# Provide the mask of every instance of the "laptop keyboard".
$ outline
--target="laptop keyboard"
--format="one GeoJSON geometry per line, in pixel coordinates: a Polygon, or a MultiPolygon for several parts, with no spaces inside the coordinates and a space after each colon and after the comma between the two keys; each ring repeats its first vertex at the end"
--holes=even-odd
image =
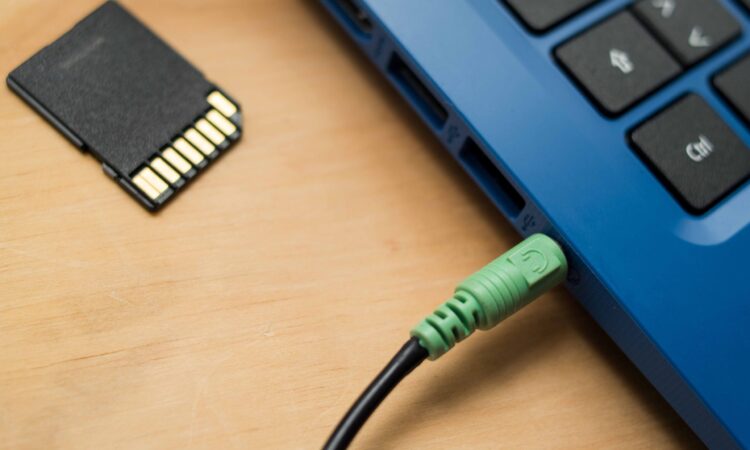
{"type": "MultiPolygon", "coordinates": [[[[606,116],[615,117],[621,115],[669,82],[716,53],[742,35],[741,23],[717,0],[639,0],[557,46],[553,54],[561,66],[581,89],[606,116]]],[[[637,153],[688,212],[701,215],[724,198],[750,177],[750,150],[705,100],[695,93],[686,94],[636,128],[629,137],[637,153]]],[[[529,30],[537,33],[547,31],[602,0],[504,0],[529,30]]],[[[730,107],[750,126],[750,55],[746,55],[713,76],[713,86],[730,107]]],[[[735,0],[743,5],[750,11],[750,0],[735,0]]]]}

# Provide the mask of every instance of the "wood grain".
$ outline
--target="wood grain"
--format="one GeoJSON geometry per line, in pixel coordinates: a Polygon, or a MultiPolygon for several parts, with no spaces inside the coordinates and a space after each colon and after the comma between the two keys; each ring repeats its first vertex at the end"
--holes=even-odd
{"type": "MultiPolygon", "coordinates": [[[[0,447],[16,449],[317,448],[355,397],[404,341],[409,327],[449,293],[456,282],[517,241],[518,237],[314,2],[287,0],[158,1],[132,0],[123,3],[242,103],[246,117],[245,137],[241,143],[158,215],[149,215],[104,175],[93,158],[80,153],[7,89],[0,97],[0,413],[0,447]]],[[[390,397],[356,441],[356,448],[466,448],[675,448],[699,446],[691,432],[574,301],[560,289],[525,310],[497,330],[479,334],[443,360],[421,367],[390,397]]],[[[97,5],[98,1],[7,0],[0,4],[0,72],[5,74],[70,27],[97,5]]]]}

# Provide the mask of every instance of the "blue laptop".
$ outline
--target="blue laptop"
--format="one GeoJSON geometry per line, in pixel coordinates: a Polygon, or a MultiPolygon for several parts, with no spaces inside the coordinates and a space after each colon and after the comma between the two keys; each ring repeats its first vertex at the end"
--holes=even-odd
{"type": "Polygon", "coordinates": [[[325,6],[367,56],[404,97],[443,144],[523,236],[544,231],[562,243],[572,263],[566,286],[708,446],[721,449],[750,448],[750,182],[750,4],[748,0],[324,0],[325,6]]]}

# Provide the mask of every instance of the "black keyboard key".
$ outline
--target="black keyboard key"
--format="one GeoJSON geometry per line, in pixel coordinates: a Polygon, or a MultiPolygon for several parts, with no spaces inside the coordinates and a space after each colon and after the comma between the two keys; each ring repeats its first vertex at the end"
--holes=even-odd
{"type": "Polygon", "coordinates": [[[640,23],[628,12],[622,12],[556,48],[556,56],[564,66],[593,97],[608,114],[619,114],[681,71],[679,64],[656,41],[640,23]]]}
{"type": "Polygon", "coordinates": [[[661,178],[672,190],[688,210],[694,213],[703,213],[750,176],[750,151],[736,135],[701,97],[691,93],[632,132],[631,138],[637,149],[658,173],[661,178]]]}
{"type": "Polygon", "coordinates": [[[707,57],[741,34],[741,27],[738,21],[716,0],[642,0],[635,5],[635,11],[648,27],[661,39],[683,64],[692,65],[707,57]]]}
{"type": "Polygon", "coordinates": [[[509,5],[526,24],[530,28],[539,32],[544,31],[548,29],[586,7],[594,3],[599,0],[506,0],[509,5]]]}
{"type": "Polygon", "coordinates": [[[750,123],[750,55],[747,55],[741,60],[730,67],[718,75],[714,79],[714,83],[716,87],[721,93],[742,116],[749,125],[750,123]]]}

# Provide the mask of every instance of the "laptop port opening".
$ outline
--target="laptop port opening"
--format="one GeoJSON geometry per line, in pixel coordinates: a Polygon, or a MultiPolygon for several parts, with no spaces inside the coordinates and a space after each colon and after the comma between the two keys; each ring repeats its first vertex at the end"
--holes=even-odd
{"type": "Polygon", "coordinates": [[[398,54],[394,52],[387,67],[388,72],[405,93],[407,97],[412,103],[428,120],[436,129],[441,129],[445,123],[448,117],[448,112],[422,81],[419,78],[408,66],[398,54]]]}
{"type": "Polygon", "coordinates": [[[526,203],[523,197],[472,138],[467,138],[459,154],[459,158],[466,166],[468,170],[491,197],[505,213],[510,218],[516,218],[524,208],[526,203]]]}
{"type": "Polygon", "coordinates": [[[356,0],[333,0],[332,3],[340,12],[354,31],[362,37],[368,38],[372,35],[373,29],[373,24],[365,10],[360,6],[358,4],[356,0]]]}

